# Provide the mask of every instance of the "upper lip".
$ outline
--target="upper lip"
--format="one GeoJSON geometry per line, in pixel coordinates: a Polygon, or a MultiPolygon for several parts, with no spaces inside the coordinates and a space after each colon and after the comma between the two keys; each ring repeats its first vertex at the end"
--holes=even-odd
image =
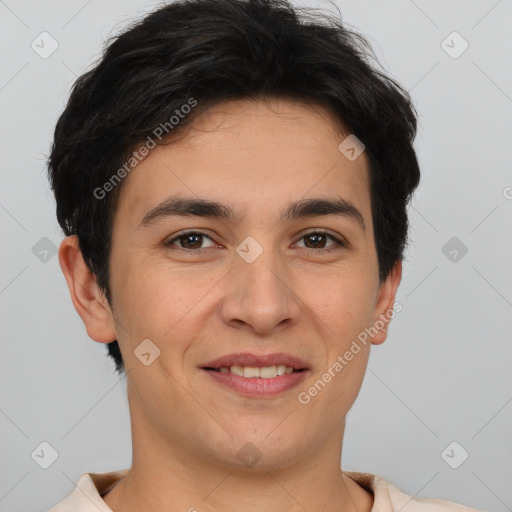
{"type": "Polygon", "coordinates": [[[212,368],[217,369],[223,367],[229,367],[236,365],[254,367],[265,367],[283,365],[290,367],[296,370],[304,369],[308,369],[306,362],[295,356],[289,354],[283,353],[262,354],[258,355],[252,353],[244,352],[242,353],[233,353],[222,356],[205,364],[201,365],[201,368],[212,368]]]}

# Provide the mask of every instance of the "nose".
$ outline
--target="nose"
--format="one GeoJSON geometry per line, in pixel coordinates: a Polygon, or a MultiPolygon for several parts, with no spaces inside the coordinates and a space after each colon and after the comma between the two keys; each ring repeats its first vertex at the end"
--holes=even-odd
{"type": "Polygon", "coordinates": [[[272,255],[264,251],[254,262],[248,263],[241,258],[235,257],[234,267],[226,277],[228,281],[225,288],[226,293],[220,309],[222,320],[229,326],[247,330],[259,335],[267,335],[295,324],[299,318],[301,301],[292,288],[289,273],[284,264],[277,255],[272,255]]]}

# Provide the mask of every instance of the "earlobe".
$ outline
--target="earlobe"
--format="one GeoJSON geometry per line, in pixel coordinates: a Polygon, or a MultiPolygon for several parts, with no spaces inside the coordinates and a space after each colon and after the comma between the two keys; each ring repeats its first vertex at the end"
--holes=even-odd
{"type": "Polygon", "coordinates": [[[401,280],[402,272],[402,261],[398,261],[384,282],[380,286],[378,297],[375,308],[374,316],[374,320],[372,332],[375,333],[372,338],[371,343],[375,345],[381,344],[386,340],[389,324],[395,313],[395,299],[397,290],[401,280]]]}
{"type": "Polygon", "coordinates": [[[107,300],[97,284],[96,277],[87,266],[80,250],[77,235],[65,237],[61,244],[58,253],[59,262],[68,286],[73,304],[83,322],[90,337],[97,342],[107,343],[116,339],[115,325],[111,310],[107,300]]]}

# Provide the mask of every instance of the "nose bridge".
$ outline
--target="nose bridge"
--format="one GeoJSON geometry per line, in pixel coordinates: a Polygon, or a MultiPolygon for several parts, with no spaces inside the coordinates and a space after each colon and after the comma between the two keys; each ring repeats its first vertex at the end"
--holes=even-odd
{"type": "Polygon", "coordinates": [[[297,300],[288,283],[288,272],[285,265],[278,252],[268,245],[257,250],[254,239],[242,242],[237,249],[237,254],[234,260],[234,267],[230,279],[231,284],[225,298],[222,310],[223,318],[225,322],[248,325],[255,331],[259,333],[268,333],[286,320],[292,320],[298,318],[299,308],[297,300]]]}
{"type": "Polygon", "coordinates": [[[244,300],[250,299],[255,303],[260,302],[264,304],[281,299],[286,298],[289,292],[286,282],[286,275],[280,265],[276,264],[276,256],[270,258],[261,256],[260,261],[256,261],[250,264],[242,263],[238,266],[237,272],[241,280],[245,287],[244,300]]]}

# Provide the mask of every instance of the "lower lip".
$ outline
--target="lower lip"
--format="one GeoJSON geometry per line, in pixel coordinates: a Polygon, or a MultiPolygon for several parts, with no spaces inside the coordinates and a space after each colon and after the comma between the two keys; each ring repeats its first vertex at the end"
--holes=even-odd
{"type": "Polygon", "coordinates": [[[296,386],[305,379],[309,371],[305,370],[298,372],[294,372],[271,378],[249,378],[229,373],[202,369],[218,382],[244,395],[254,397],[273,397],[296,386]]]}

